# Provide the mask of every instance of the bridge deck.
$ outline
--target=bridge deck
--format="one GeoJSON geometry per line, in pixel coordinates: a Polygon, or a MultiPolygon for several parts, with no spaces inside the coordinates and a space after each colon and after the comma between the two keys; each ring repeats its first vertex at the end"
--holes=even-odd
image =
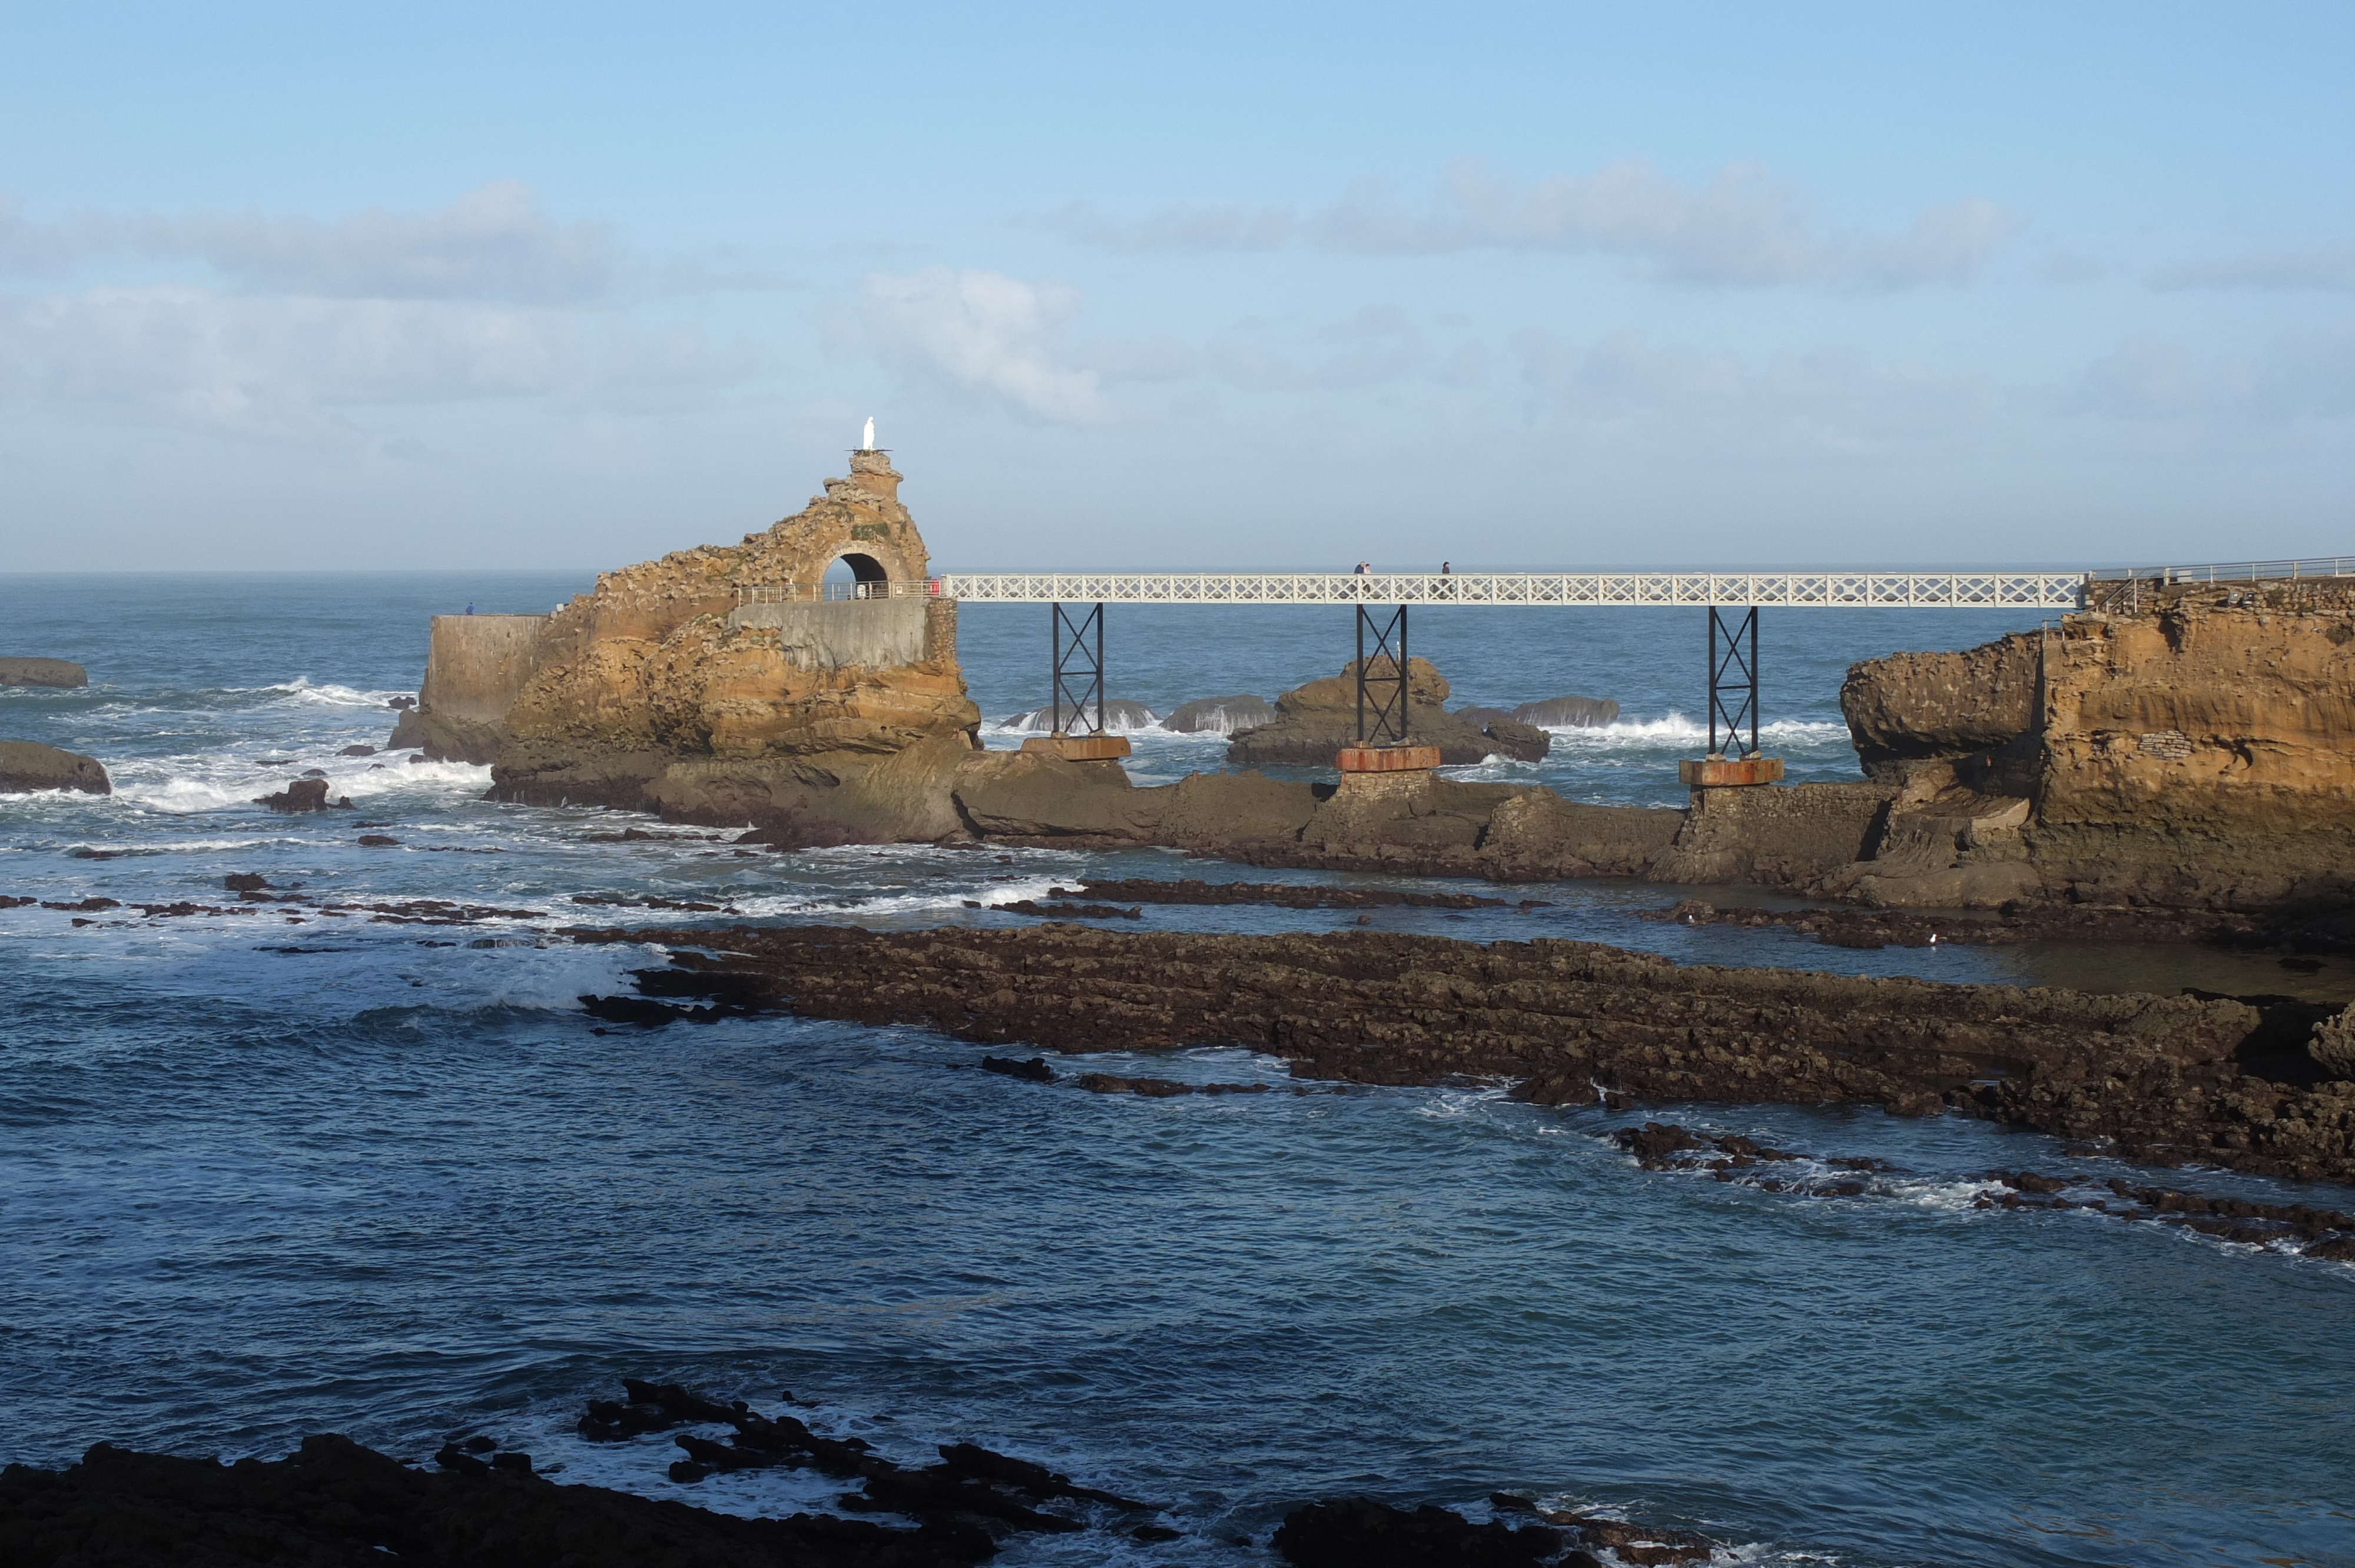
{"type": "Polygon", "coordinates": [[[1291,605],[1351,604],[1481,606],[1503,605],[1870,607],[2077,609],[2083,603],[2086,574],[2071,572],[1992,572],[1920,574],[1859,571],[1771,574],[1658,573],[1655,574],[1174,574],[1132,573],[945,574],[936,579],[938,596],[975,603],[1165,603],[1291,605]]]}
{"type": "Polygon", "coordinates": [[[979,603],[1165,603],[1287,605],[1501,605],[2011,609],[2073,610],[2131,584],[2272,580],[2355,576],[2355,556],[2071,572],[2044,570],[1912,573],[1895,571],[1433,574],[948,573],[930,579],[747,585],[737,589],[740,604],[872,598],[944,598],[979,603]]]}

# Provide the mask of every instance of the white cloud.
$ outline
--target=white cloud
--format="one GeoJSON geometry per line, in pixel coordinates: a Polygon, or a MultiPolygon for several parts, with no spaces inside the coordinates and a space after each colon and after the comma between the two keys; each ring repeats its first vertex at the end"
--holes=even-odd
{"type": "Polygon", "coordinates": [[[247,296],[176,285],[93,289],[81,293],[0,302],[0,397],[16,396],[98,417],[176,425],[242,437],[304,440],[334,438],[348,430],[353,409],[505,398],[559,397],[604,405],[639,403],[743,374],[742,362],[709,353],[694,334],[647,334],[602,323],[594,330],[570,311],[436,301],[247,296]]]}
{"type": "Polygon", "coordinates": [[[2200,289],[2241,289],[2264,291],[2355,291],[2355,241],[2321,242],[2286,249],[2247,251],[2235,256],[2179,263],[2154,271],[2149,281],[2152,288],[2168,291],[2200,289]]]}
{"type": "Polygon", "coordinates": [[[1122,249],[1273,249],[1299,240],[1328,249],[1375,255],[1430,254],[1486,249],[1604,256],[1623,260],[1654,281],[1689,286],[1805,286],[1871,291],[1968,284],[2024,226],[2016,213],[1988,199],[1968,198],[1924,209],[1902,229],[1887,232],[1825,228],[1807,193],[1753,164],[1732,164],[1701,187],[1681,185],[1642,160],[1624,162],[1586,175],[1560,175],[1523,185],[1502,178],[1475,160],[1451,165],[1429,202],[1403,207],[1379,183],[1361,184],[1333,204],[1305,213],[1287,207],[1174,207],[1126,220],[1109,217],[1091,204],[1076,204],[1047,217],[1047,225],[1080,241],[1122,249]]]}
{"type": "Polygon", "coordinates": [[[559,223],[545,214],[528,186],[500,181],[440,207],[408,214],[373,207],[330,220],[254,212],[128,215],[85,213],[45,224],[0,209],[0,268],[23,273],[60,272],[93,260],[123,257],[202,264],[240,290],[342,298],[504,301],[543,303],[586,301],[611,291],[622,261],[610,228],[591,222],[559,223]]]}
{"type": "Polygon", "coordinates": [[[16,370],[15,390],[55,403],[96,406],[226,432],[283,436],[312,436],[334,426],[338,408],[541,394],[555,389],[578,372],[581,344],[571,318],[555,313],[417,301],[250,298],[172,286],[132,289],[110,288],[27,302],[0,318],[0,342],[16,370]]]}
{"type": "Polygon", "coordinates": [[[996,272],[936,267],[909,275],[872,274],[863,282],[862,298],[868,330],[886,352],[914,367],[996,398],[1036,417],[1061,423],[1093,424],[1108,421],[1115,412],[1102,392],[1099,372],[1069,363],[1060,346],[1063,328],[1078,306],[1076,291],[1059,284],[1033,284],[996,272]]]}

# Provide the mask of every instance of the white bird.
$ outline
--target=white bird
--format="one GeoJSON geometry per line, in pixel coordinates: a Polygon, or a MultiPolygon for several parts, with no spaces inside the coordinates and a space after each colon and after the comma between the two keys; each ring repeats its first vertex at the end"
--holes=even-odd
{"type": "Polygon", "coordinates": [[[861,450],[875,450],[875,422],[871,416],[866,419],[861,450]]]}

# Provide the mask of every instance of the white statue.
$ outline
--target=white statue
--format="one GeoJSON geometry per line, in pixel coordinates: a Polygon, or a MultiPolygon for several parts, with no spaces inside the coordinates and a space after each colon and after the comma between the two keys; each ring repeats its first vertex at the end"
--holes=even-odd
{"type": "Polygon", "coordinates": [[[866,418],[861,450],[872,450],[876,449],[874,418],[871,416],[866,418]]]}

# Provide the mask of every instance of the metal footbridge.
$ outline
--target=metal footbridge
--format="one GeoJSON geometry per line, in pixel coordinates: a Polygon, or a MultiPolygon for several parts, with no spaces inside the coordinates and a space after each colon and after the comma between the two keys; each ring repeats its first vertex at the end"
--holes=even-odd
{"type": "Polygon", "coordinates": [[[2083,605],[2087,573],[2040,571],[1929,574],[1859,571],[1797,573],[1666,573],[1263,574],[1084,573],[943,574],[926,591],[970,603],[1507,606],[1842,607],[2076,609],[2083,605]]]}
{"type": "Polygon", "coordinates": [[[2070,612],[2139,599],[2141,586],[2355,577],[2355,556],[2076,571],[2009,570],[1934,573],[1891,571],[1581,573],[947,573],[925,579],[741,587],[740,604],[804,599],[928,598],[977,603],[1046,605],[1050,608],[1052,729],[1058,742],[1073,734],[1103,737],[1105,608],[1110,605],[1355,606],[1359,750],[1409,745],[1408,611],[1416,606],[1683,607],[1706,609],[1710,759],[1722,761],[1720,736],[1738,765],[1756,756],[1759,737],[1758,621],[1762,609],[1931,609],[2070,612]]]}

